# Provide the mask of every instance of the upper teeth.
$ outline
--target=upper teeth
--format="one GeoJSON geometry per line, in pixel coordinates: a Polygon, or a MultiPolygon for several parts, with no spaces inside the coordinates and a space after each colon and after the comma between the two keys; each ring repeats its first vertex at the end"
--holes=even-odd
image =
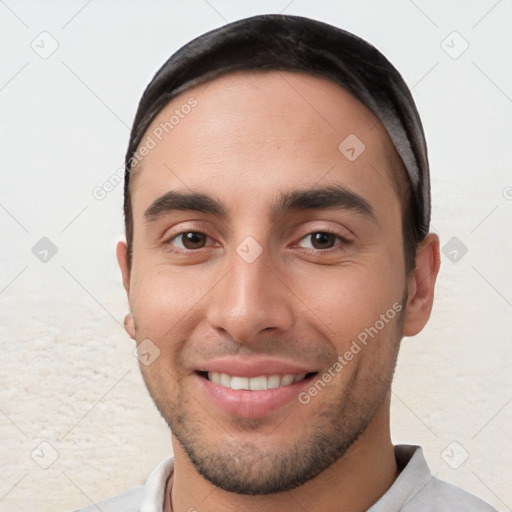
{"type": "Polygon", "coordinates": [[[295,382],[301,381],[305,378],[305,374],[297,375],[285,375],[257,376],[252,378],[236,376],[231,376],[225,373],[213,372],[208,372],[208,379],[211,381],[224,387],[236,390],[261,390],[272,389],[290,385],[295,382]]]}

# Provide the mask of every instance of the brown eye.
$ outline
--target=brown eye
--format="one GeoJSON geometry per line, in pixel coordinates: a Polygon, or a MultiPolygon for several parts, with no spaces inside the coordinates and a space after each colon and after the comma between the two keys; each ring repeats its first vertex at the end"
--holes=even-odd
{"type": "Polygon", "coordinates": [[[315,232],[308,235],[300,241],[303,242],[302,247],[319,250],[324,249],[329,249],[335,246],[336,240],[341,238],[333,233],[325,232],[315,232]]]}
{"type": "Polygon", "coordinates": [[[318,232],[311,235],[311,240],[312,246],[316,249],[325,249],[333,247],[335,243],[337,236],[331,233],[318,232]]]}
{"type": "Polygon", "coordinates": [[[207,237],[204,233],[196,232],[185,232],[178,235],[171,240],[171,243],[178,246],[179,248],[192,250],[202,248],[206,245],[207,237]]]}

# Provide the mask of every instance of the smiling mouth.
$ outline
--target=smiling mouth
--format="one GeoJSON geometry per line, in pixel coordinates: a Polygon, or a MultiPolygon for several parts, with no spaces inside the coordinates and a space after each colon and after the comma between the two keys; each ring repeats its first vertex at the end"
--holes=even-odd
{"type": "Polygon", "coordinates": [[[225,388],[236,390],[260,391],[285,387],[310,378],[319,372],[314,372],[296,375],[289,374],[262,375],[253,377],[249,377],[230,375],[226,373],[214,372],[198,372],[202,377],[225,388]]]}

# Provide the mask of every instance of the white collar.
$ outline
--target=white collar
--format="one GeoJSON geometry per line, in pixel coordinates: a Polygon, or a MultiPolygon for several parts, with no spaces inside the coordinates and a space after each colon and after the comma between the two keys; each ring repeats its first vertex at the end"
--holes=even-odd
{"type": "MultiPolygon", "coordinates": [[[[404,505],[410,497],[423,487],[433,478],[424,457],[422,447],[409,445],[396,445],[394,449],[397,462],[402,471],[389,490],[367,512],[379,512],[389,510],[391,503],[395,508],[398,504],[404,505]]],[[[140,512],[162,512],[163,508],[167,483],[174,470],[174,457],[168,457],[159,463],[149,475],[146,481],[140,506],[140,512]]]]}
{"type": "Polygon", "coordinates": [[[162,512],[164,503],[167,481],[172,474],[174,469],[174,457],[168,457],[159,463],[153,470],[148,477],[144,486],[144,490],[140,506],[140,512],[162,512]]]}

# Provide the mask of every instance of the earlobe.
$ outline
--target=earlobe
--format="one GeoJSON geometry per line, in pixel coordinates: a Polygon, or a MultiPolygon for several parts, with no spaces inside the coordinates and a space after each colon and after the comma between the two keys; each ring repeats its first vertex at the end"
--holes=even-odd
{"type": "Polygon", "coordinates": [[[134,317],[131,311],[125,315],[124,322],[124,326],[126,331],[129,335],[131,338],[135,340],[135,322],[134,317]]]}
{"type": "Polygon", "coordinates": [[[437,235],[430,233],[425,238],[419,246],[416,258],[416,268],[409,278],[408,287],[408,295],[403,326],[403,336],[413,336],[419,333],[425,326],[430,316],[433,303],[435,283],[440,267],[439,240],[437,235]]]}

